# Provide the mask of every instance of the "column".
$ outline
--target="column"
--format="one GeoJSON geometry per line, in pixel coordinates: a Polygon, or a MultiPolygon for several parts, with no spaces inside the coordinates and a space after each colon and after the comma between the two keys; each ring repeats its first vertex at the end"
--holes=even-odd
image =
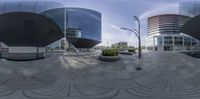
{"type": "Polygon", "coordinates": [[[173,49],[171,50],[175,51],[175,45],[174,34],[172,37],[173,45],[173,49]]]}
{"type": "Polygon", "coordinates": [[[185,39],[184,41],[185,38],[183,36],[182,41],[183,42],[182,51],[186,50],[185,49],[185,39]]]}
{"type": "Polygon", "coordinates": [[[155,51],[155,38],[154,40],[155,37],[153,35],[153,51],[155,51]]]}
{"type": "Polygon", "coordinates": [[[39,47],[36,47],[36,59],[39,59],[39,47]]]}
{"type": "Polygon", "coordinates": [[[1,42],[0,43],[0,60],[2,57],[2,53],[1,42]]]}
{"type": "Polygon", "coordinates": [[[190,51],[192,51],[192,38],[190,38],[191,45],[190,46],[190,51]]]}
{"type": "Polygon", "coordinates": [[[66,16],[67,18],[66,13],[67,15],[66,10],[66,8],[64,8],[64,36],[66,39],[66,33],[67,27],[67,23],[66,20],[67,22],[66,16]]]}
{"type": "Polygon", "coordinates": [[[162,51],[164,51],[164,36],[162,36],[162,51]]]}
{"type": "Polygon", "coordinates": [[[196,41],[195,50],[196,51],[198,51],[198,40],[194,40],[196,41]]]}

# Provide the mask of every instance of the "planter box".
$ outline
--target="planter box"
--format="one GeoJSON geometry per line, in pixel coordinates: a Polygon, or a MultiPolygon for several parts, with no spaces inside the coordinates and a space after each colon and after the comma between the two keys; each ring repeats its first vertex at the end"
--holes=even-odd
{"type": "Polygon", "coordinates": [[[104,56],[100,55],[99,58],[99,60],[111,62],[113,61],[117,61],[121,59],[122,58],[118,55],[119,56],[104,56]]]}

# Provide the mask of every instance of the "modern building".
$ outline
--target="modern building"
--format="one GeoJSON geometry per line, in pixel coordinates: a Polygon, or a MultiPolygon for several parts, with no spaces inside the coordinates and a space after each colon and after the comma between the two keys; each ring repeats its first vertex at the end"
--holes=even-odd
{"type": "MultiPolygon", "coordinates": [[[[101,42],[101,14],[99,12],[92,10],[80,8],[68,8],[66,9],[67,13],[67,16],[68,20],[67,24],[67,28],[76,28],[76,30],[79,29],[78,34],[79,34],[78,37],[79,37],[76,42],[72,42],[75,47],[80,48],[89,48],[93,47],[101,42]]],[[[69,36],[68,34],[67,36],[69,36]]]]}
{"type": "Polygon", "coordinates": [[[200,15],[200,1],[185,1],[180,3],[179,4],[179,14],[187,16],[194,17],[200,15]]]}
{"type": "Polygon", "coordinates": [[[9,0],[0,0],[0,32],[1,30],[0,37],[0,41],[7,45],[8,53],[4,56],[7,58],[22,58],[27,59],[28,57],[31,59],[45,56],[45,47],[52,45],[58,46],[59,43],[55,43],[55,41],[61,42],[61,45],[65,45],[62,39],[65,37],[70,45],[71,45],[75,48],[90,48],[96,45],[101,42],[101,13],[89,9],[81,8],[69,8],[65,6],[62,3],[54,1],[32,0],[21,0],[17,1],[9,0]]]}
{"type": "Polygon", "coordinates": [[[186,22],[188,23],[184,24],[181,30],[181,32],[185,33],[186,34],[196,38],[196,39],[200,40],[200,34],[199,36],[200,31],[200,27],[199,29],[200,23],[200,16],[197,16],[193,18],[186,22]]]}
{"type": "Polygon", "coordinates": [[[128,48],[128,43],[126,42],[120,42],[110,45],[115,48],[128,48]]]}
{"type": "Polygon", "coordinates": [[[192,17],[191,18],[183,27],[181,31],[182,32],[183,32],[196,38],[200,40],[200,38],[198,34],[199,32],[199,24],[200,18],[199,20],[200,16],[199,18],[200,12],[200,1],[196,1],[198,0],[194,1],[184,1],[180,3],[179,4],[179,14],[184,15],[192,17]]]}
{"type": "Polygon", "coordinates": [[[180,31],[182,27],[190,18],[191,17],[181,15],[173,14],[164,14],[166,15],[161,15],[150,17],[148,19],[148,36],[146,39],[146,49],[150,51],[185,51],[198,50],[200,45],[199,41],[196,39],[192,37],[182,33],[180,31]]]}
{"type": "Polygon", "coordinates": [[[69,42],[70,43],[77,48],[91,48],[100,43],[101,41],[101,13],[98,12],[93,10],[82,8],[61,8],[57,9],[54,9],[42,12],[41,14],[47,16],[55,21],[61,28],[64,34],[65,32],[67,39],[69,42]]]}

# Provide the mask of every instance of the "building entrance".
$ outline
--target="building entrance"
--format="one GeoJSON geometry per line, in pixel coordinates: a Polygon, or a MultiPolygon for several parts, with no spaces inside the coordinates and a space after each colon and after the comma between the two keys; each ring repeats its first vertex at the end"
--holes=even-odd
{"type": "Polygon", "coordinates": [[[173,51],[173,46],[164,46],[164,51],[173,51]]]}

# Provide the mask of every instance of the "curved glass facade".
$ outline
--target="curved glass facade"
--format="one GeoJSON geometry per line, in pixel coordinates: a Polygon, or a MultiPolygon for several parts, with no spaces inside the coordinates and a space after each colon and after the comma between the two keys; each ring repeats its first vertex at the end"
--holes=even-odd
{"type": "Polygon", "coordinates": [[[4,1],[0,1],[0,14],[10,13],[15,12],[28,12],[40,14],[45,16],[53,20],[59,27],[62,32],[67,34],[68,29],[73,28],[79,30],[81,35],[78,39],[82,39],[80,40],[75,40],[78,42],[74,42],[74,45],[77,47],[84,47],[84,46],[84,44],[86,48],[95,46],[97,44],[101,42],[101,13],[89,9],[81,8],[68,8],[64,6],[64,4],[58,2],[52,1],[32,0],[26,0],[28,1],[22,0],[15,1],[13,0],[2,0],[4,1]],[[79,46],[83,41],[89,42],[89,45],[88,43],[84,43],[83,45],[79,46]]]}
{"type": "Polygon", "coordinates": [[[62,8],[65,6],[61,3],[53,1],[49,1],[35,0],[28,1],[28,0],[27,1],[23,0],[13,1],[15,0],[3,0],[1,1],[0,2],[0,14],[4,13],[15,12],[26,12],[39,13],[44,12],[44,11],[53,9],[58,8],[62,8]]]}
{"type": "Polygon", "coordinates": [[[67,23],[63,21],[65,21],[64,8],[56,8],[58,9],[53,9],[45,11],[40,13],[41,14],[53,20],[60,28],[63,33],[64,33],[65,27],[64,23],[67,23]]]}
{"type": "Polygon", "coordinates": [[[184,15],[192,17],[199,15],[200,15],[200,1],[187,1],[179,3],[179,13],[182,15],[184,15]]]}
{"type": "MultiPolygon", "coordinates": [[[[81,8],[57,8],[59,9],[54,9],[45,11],[40,14],[47,16],[56,22],[61,29],[62,29],[63,33],[66,33],[66,36],[68,36],[72,34],[71,31],[69,34],[68,31],[70,29],[79,30],[81,36],[78,37],[72,42],[75,47],[82,48],[82,47],[85,48],[92,47],[101,42],[101,13],[89,9],[81,8]],[[88,43],[83,43],[85,42],[90,42],[88,43]]],[[[68,40],[72,38],[74,39],[74,38],[74,37],[66,37],[68,38],[68,40]]]]}
{"type": "MultiPolygon", "coordinates": [[[[21,0],[15,1],[17,0],[3,0],[1,1],[0,2],[0,14],[10,13],[15,12],[27,12],[41,14],[46,11],[54,9],[63,8],[64,6],[63,4],[58,2],[52,1],[47,1],[35,0],[31,0],[27,1],[21,0]]],[[[63,26],[64,26],[63,24],[64,14],[62,15],[63,11],[64,10],[60,9],[55,11],[58,13],[46,13],[45,16],[50,18],[53,19],[54,22],[59,26],[62,31],[63,31],[63,26]],[[52,18],[56,16],[61,16],[61,17],[52,18]],[[55,15],[56,14],[58,15],[55,15]]]]}
{"type": "Polygon", "coordinates": [[[67,21],[68,21],[66,26],[68,27],[66,28],[74,28],[81,29],[81,38],[93,40],[100,42],[101,42],[101,14],[98,12],[92,10],[80,8],[67,8],[66,11],[67,21]]]}

